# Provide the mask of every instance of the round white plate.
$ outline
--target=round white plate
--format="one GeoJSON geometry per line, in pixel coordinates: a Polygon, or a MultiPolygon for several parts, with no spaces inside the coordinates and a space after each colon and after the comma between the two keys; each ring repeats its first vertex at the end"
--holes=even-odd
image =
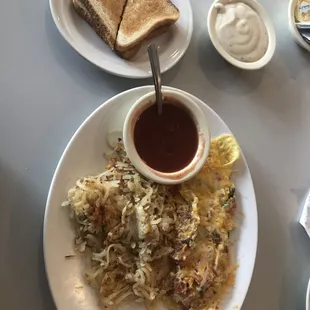
{"type": "MultiPolygon", "coordinates": [[[[74,254],[73,245],[75,234],[66,209],[61,207],[61,203],[66,199],[68,189],[75,185],[77,179],[86,175],[95,174],[103,171],[106,163],[103,154],[110,151],[107,140],[108,133],[121,130],[124,122],[125,115],[135,100],[154,89],[150,86],[144,86],[124,92],[107,101],[91,114],[80,127],[74,135],[65,150],[56,169],[51,185],[47,201],[44,223],[44,253],[45,263],[49,284],[58,310],[99,310],[96,297],[94,291],[84,283],[83,278],[84,265],[80,257],[65,259],[66,255],[74,254]]],[[[245,159],[242,154],[235,167],[234,180],[236,186],[238,210],[237,222],[238,228],[232,236],[234,246],[233,251],[233,258],[236,264],[240,265],[236,273],[236,281],[234,286],[224,298],[221,310],[230,310],[241,306],[246,295],[251,279],[255,261],[257,245],[257,210],[254,190],[250,173],[245,159]]],[[[184,93],[192,98],[203,110],[209,122],[212,136],[217,136],[224,133],[231,133],[229,129],[217,114],[203,102],[190,94],[184,93]]],[[[128,303],[125,308],[139,310],[145,309],[140,305],[128,303]]]]}
{"type": "Polygon", "coordinates": [[[173,2],[178,8],[180,12],[180,18],[166,33],[143,43],[141,48],[137,55],[130,61],[126,61],[119,57],[98,37],[93,29],[76,13],[71,0],[49,0],[51,12],[55,23],[59,31],[69,44],[83,57],[102,69],[113,74],[124,77],[133,78],[144,78],[151,77],[151,72],[147,52],[147,45],[151,42],[159,45],[159,54],[162,73],[173,67],[182,57],[187,49],[191,39],[193,27],[193,19],[191,6],[189,0],[173,0],[173,2]]]}

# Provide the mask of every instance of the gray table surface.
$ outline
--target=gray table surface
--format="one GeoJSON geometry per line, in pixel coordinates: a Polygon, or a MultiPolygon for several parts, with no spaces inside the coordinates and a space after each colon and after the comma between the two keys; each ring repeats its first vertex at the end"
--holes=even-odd
{"type": "MultiPolygon", "coordinates": [[[[101,71],[80,57],[61,37],[52,21],[47,0],[3,1],[0,13],[1,42],[0,46],[0,200],[0,309],[10,310],[29,309],[55,309],[46,280],[42,251],[42,229],[46,198],[55,167],[68,141],[84,119],[105,100],[120,92],[136,86],[150,84],[150,80],[129,80],[115,77],[101,71]]],[[[192,93],[206,102],[220,115],[236,135],[246,156],[252,174],[257,196],[259,216],[259,239],[257,259],[253,279],[243,309],[248,310],[284,310],[305,309],[306,285],[310,276],[310,241],[297,221],[301,205],[310,185],[310,55],[302,50],[293,42],[287,27],[287,0],[261,1],[273,19],[277,35],[277,48],[273,60],[266,68],[256,72],[239,71],[228,64],[217,54],[208,39],[206,23],[210,0],[192,0],[194,16],[194,35],[188,51],[182,61],[164,76],[164,83],[192,93]]]]}

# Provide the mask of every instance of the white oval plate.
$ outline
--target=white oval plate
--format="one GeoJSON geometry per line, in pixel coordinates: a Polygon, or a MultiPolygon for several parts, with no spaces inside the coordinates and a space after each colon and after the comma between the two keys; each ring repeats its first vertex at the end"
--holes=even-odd
{"type": "Polygon", "coordinates": [[[142,44],[141,48],[137,55],[130,61],[123,60],[114,53],[103,40],[98,37],[93,29],[76,13],[71,0],[49,0],[51,12],[55,23],[58,29],[67,42],[83,57],[95,65],[108,72],[119,76],[131,78],[144,78],[151,77],[151,72],[147,52],[147,46],[151,41],[159,46],[159,54],[162,73],[173,67],[182,57],[187,49],[191,39],[193,27],[193,19],[191,5],[189,0],[173,0],[173,2],[178,8],[180,12],[180,18],[167,32],[142,44]]]}
{"type": "MultiPolygon", "coordinates": [[[[66,198],[67,192],[75,183],[78,178],[103,171],[106,163],[103,154],[110,151],[107,139],[108,133],[118,131],[122,128],[126,114],[133,103],[140,97],[153,90],[153,86],[145,86],[126,91],[112,98],[103,104],[87,118],[74,135],[65,150],[57,166],[48,195],[44,223],[44,253],[45,263],[48,279],[52,294],[58,310],[99,310],[96,296],[93,290],[83,282],[83,273],[85,267],[80,256],[65,260],[66,255],[74,254],[73,245],[75,234],[69,219],[68,211],[60,205],[66,198]]],[[[240,308],[246,295],[251,279],[255,261],[257,245],[257,210],[254,190],[250,173],[245,159],[242,154],[235,167],[234,180],[237,191],[238,216],[237,220],[238,228],[232,237],[234,246],[233,251],[233,256],[235,263],[240,265],[236,273],[236,281],[234,286],[224,298],[221,310],[231,310],[236,306],[240,308]]],[[[231,133],[229,129],[217,114],[203,102],[190,94],[184,92],[184,94],[191,97],[203,110],[209,122],[212,136],[217,136],[224,133],[231,133]]],[[[125,309],[141,310],[145,308],[140,305],[127,303],[125,309]]]]}

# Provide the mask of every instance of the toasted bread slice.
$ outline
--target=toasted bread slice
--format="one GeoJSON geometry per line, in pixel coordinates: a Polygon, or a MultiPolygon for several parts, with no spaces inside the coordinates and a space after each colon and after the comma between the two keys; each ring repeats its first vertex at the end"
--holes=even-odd
{"type": "MultiPolygon", "coordinates": [[[[122,58],[129,60],[135,56],[138,52],[142,44],[140,42],[130,49],[126,51],[119,51],[115,50],[116,54],[122,58]]],[[[156,29],[149,34],[146,39],[149,39],[157,36],[167,31],[169,27],[170,26],[163,26],[157,29],[156,29]]]]}
{"type": "Polygon", "coordinates": [[[131,49],[137,46],[155,30],[162,27],[167,27],[175,23],[179,17],[179,10],[168,0],[128,0],[123,14],[116,41],[115,48],[120,53],[131,49]]]}
{"type": "Polygon", "coordinates": [[[77,12],[95,31],[100,38],[102,38],[113,50],[115,45],[117,34],[127,0],[73,0],[73,5],[77,12]]]}
{"type": "Polygon", "coordinates": [[[115,50],[115,53],[120,57],[126,60],[130,60],[131,59],[137,54],[140,49],[141,45],[141,43],[139,43],[130,49],[126,51],[119,51],[115,50]]]}

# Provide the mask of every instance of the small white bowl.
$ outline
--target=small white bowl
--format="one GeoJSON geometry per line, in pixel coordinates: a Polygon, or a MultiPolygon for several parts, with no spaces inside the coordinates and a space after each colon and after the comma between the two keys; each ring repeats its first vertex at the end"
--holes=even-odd
{"type": "Polygon", "coordinates": [[[289,28],[292,35],[294,39],[300,46],[309,51],[310,51],[310,45],[305,42],[304,40],[301,36],[296,26],[295,19],[295,7],[296,9],[297,0],[291,0],[289,3],[288,14],[289,28]]]}
{"type": "Polygon", "coordinates": [[[253,62],[243,62],[236,59],[227,52],[225,50],[222,46],[217,37],[215,29],[216,19],[218,11],[215,7],[216,3],[226,4],[233,3],[229,0],[215,0],[211,6],[208,16],[208,30],[210,38],[214,46],[221,56],[227,61],[233,65],[239,68],[247,70],[256,70],[261,68],[265,66],[272,58],[274,54],[276,45],[276,37],[273,25],[271,20],[269,16],[265,10],[257,1],[253,0],[247,0],[233,1],[243,3],[251,7],[255,11],[256,11],[263,21],[266,27],[268,36],[269,42],[267,50],[265,54],[260,60],[253,62]]]}
{"type": "Polygon", "coordinates": [[[171,173],[166,173],[155,170],[148,166],[140,157],[135,147],[134,138],[134,131],[135,125],[141,113],[156,102],[155,96],[155,92],[150,92],[139,99],[133,104],[126,117],[123,129],[123,141],[127,154],[135,168],[144,176],[158,183],[171,185],[180,183],[190,179],[202,168],[208,156],[210,145],[210,132],[208,123],[203,112],[197,104],[185,95],[175,90],[162,90],[164,98],[170,98],[174,99],[184,107],[191,115],[197,127],[199,139],[197,152],[191,163],[186,167],[179,171],[171,173]]]}

